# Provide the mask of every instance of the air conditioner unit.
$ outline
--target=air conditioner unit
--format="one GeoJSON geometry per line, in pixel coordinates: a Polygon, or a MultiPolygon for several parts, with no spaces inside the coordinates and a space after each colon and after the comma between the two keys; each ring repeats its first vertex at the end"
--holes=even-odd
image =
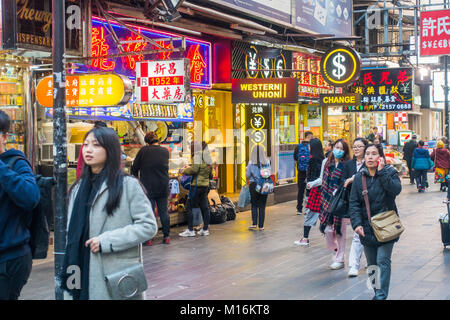
{"type": "Polygon", "coordinates": [[[53,144],[42,144],[40,150],[40,157],[41,161],[53,161],[53,144]]]}

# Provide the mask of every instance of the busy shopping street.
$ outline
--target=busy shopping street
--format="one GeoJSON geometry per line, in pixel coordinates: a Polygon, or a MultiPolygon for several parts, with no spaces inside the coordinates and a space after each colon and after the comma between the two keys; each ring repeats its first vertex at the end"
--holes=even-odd
{"type": "MultiPolygon", "coordinates": [[[[267,207],[267,222],[264,231],[253,232],[248,230],[251,219],[249,211],[238,212],[236,220],[212,226],[210,237],[181,238],[176,236],[168,246],[161,243],[162,237],[156,237],[152,246],[143,248],[145,274],[150,287],[146,290],[146,299],[193,300],[258,300],[262,299],[303,300],[370,300],[373,292],[367,288],[366,263],[363,255],[359,277],[348,278],[348,255],[353,232],[347,232],[346,268],[339,270],[330,270],[331,254],[326,247],[326,241],[316,226],[311,232],[311,243],[309,247],[298,247],[293,244],[301,234],[305,216],[296,214],[294,201],[267,207]]],[[[416,188],[403,179],[403,190],[398,199],[398,209],[406,229],[400,241],[396,244],[392,257],[392,276],[389,297],[393,300],[450,300],[450,248],[444,249],[441,240],[439,214],[446,211],[444,200],[445,196],[436,185],[431,185],[427,194],[417,194],[416,188]]],[[[41,300],[54,299],[53,260],[49,259],[34,266],[28,283],[23,290],[21,299],[36,299],[41,300]]],[[[174,233],[184,228],[174,228],[174,233]]]]}

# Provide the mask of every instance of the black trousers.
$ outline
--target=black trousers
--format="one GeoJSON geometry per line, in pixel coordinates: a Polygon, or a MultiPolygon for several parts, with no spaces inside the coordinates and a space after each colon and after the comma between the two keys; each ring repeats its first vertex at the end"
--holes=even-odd
{"type": "Polygon", "coordinates": [[[415,176],[417,183],[417,188],[423,188],[427,187],[428,184],[427,179],[427,170],[415,170],[415,176]]]}
{"type": "Polygon", "coordinates": [[[187,200],[186,207],[187,211],[188,229],[193,232],[193,217],[192,208],[200,208],[202,215],[203,221],[204,227],[203,225],[203,230],[208,230],[209,226],[210,217],[209,204],[208,199],[209,187],[197,187],[193,196],[187,200]]]}
{"type": "Polygon", "coordinates": [[[32,258],[31,253],[27,254],[27,255],[11,260],[0,263],[0,300],[18,300],[22,289],[27,282],[31,272],[32,266],[32,258]]]}
{"type": "Polygon", "coordinates": [[[298,171],[298,189],[297,206],[297,210],[298,212],[302,212],[303,205],[303,201],[306,187],[306,172],[302,171],[298,171]]]}
{"type": "Polygon", "coordinates": [[[165,238],[169,237],[170,229],[170,219],[168,211],[168,196],[165,196],[161,197],[149,198],[150,201],[154,210],[155,210],[155,206],[157,207],[162,227],[163,234],[165,238]]]}
{"type": "Polygon", "coordinates": [[[407,164],[410,180],[410,182],[411,184],[415,182],[414,179],[415,181],[415,174],[412,170],[412,160],[407,160],[407,164]]]}
{"type": "Polygon", "coordinates": [[[252,223],[254,225],[258,225],[259,229],[264,227],[265,215],[265,211],[267,199],[268,195],[262,195],[256,192],[256,183],[252,182],[249,187],[251,198],[252,223]]]}

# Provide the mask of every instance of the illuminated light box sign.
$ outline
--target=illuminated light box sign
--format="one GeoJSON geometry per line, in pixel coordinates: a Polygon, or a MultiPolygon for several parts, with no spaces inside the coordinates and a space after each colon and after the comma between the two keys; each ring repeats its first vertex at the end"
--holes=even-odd
{"type": "MultiPolygon", "coordinates": [[[[74,75],[66,77],[66,107],[98,107],[119,106],[128,103],[132,95],[132,85],[130,80],[123,76],[115,74],[88,74],[84,75],[74,75]]],[[[53,107],[53,79],[51,76],[41,79],[36,88],[36,97],[39,104],[45,107],[53,107]]]]}
{"type": "Polygon", "coordinates": [[[296,78],[283,78],[279,79],[232,79],[232,104],[241,103],[296,103],[298,99],[298,87],[296,78]]]}
{"type": "Polygon", "coordinates": [[[150,104],[143,104],[133,103],[132,111],[132,115],[134,119],[146,120],[157,119],[174,121],[187,122],[193,122],[193,107],[192,103],[183,103],[170,105],[150,104]]]}
{"type": "Polygon", "coordinates": [[[323,106],[359,106],[361,103],[361,99],[360,94],[321,94],[320,97],[320,105],[323,106]]]}
{"type": "Polygon", "coordinates": [[[136,77],[135,94],[137,103],[166,103],[180,102],[182,103],[191,101],[191,96],[189,70],[189,59],[182,59],[180,60],[154,61],[145,61],[136,63],[136,77]]]}
{"type": "Polygon", "coordinates": [[[431,11],[424,11],[420,13],[421,24],[420,45],[420,56],[439,55],[445,55],[450,54],[450,10],[433,10],[431,11]]]}
{"type": "Polygon", "coordinates": [[[353,86],[349,88],[349,91],[361,95],[361,105],[357,106],[345,106],[343,109],[344,112],[387,111],[403,111],[412,110],[413,96],[413,69],[409,68],[389,68],[385,69],[366,69],[361,71],[359,80],[355,82],[353,86]]]}
{"type": "MultiPolygon", "coordinates": [[[[203,89],[210,89],[212,85],[212,62],[211,43],[186,37],[186,52],[163,52],[152,54],[145,54],[108,59],[97,59],[92,61],[89,66],[79,65],[78,71],[82,72],[105,71],[112,71],[126,76],[131,79],[136,79],[135,69],[137,62],[148,60],[171,60],[187,58],[190,62],[191,87],[203,89]]],[[[97,18],[92,18],[92,56],[104,56],[120,53],[116,45],[112,36],[101,20],[97,18]]],[[[117,24],[111,23],[112,26],[118,38],[122,41],[130,41],[143,40],[143,37],[137,35],[125,28],[117,24]]],[[[158,47],[146,42],[131,42],[123,45],[124,52],[139,52],[151,50],[158,50],[158,47]]],[[[180,37],[177,35],[153,30],[137,26],[133,26],[134,29],[139,31],[143,36],[153,39],[158,39],[174,37],[180,37]]],[[[170,43],[159,40],[155,42],[170,50],[170,43]]],[[[181,47],[181,40],[177,40],[172,42],[174,47],[181,47]]]]}

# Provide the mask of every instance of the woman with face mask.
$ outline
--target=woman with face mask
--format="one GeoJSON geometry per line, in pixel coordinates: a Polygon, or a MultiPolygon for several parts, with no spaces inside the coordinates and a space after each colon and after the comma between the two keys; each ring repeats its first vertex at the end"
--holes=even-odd
{"type": "Polygon", "coordinates": [[[333,252],[333,262],[330,266],[331,269],[336,270],[343,268],[345,259],[345,240],[348,218],[342,219],[333,215],[328,212],[328,208],[331,202],[335,192],[344,181],[343,175],[344,163],[350,158],[349,153],[349,147],[347,143],[344,139],[339,139],[333,144],[333,148],[328,158],[323,161],[320,181],[321,189],[320,224],[320,231],[325,234],[329,250],[333,252]]]}
{"type": "Polygon", "coordinates": [[[375,295],[372,300],[387,300],[389,288],[391,269],[391,257],[394,244],[398,238],[383,243],[378,241],[370,223],[363,193],[363,176],[365,177],[371,218],[382,212],[393,210],[397,212],[395,199],[400,193],[402,189],[401,182],[397,172],[391,165],[385,165],[385,159],[382,146],[380,145],[370,144],[365,147],[365,165],[357,175],[355,176],[351,191],[349,203],[349,210],[352,226],[356,233],[360,236],[360,240],[363,245],[368,265],[368,270],[371,277],[380,280],[375,283],[374,289],[375,295]],[[370,274],[377,271],[378,275],[370,274]]]}

